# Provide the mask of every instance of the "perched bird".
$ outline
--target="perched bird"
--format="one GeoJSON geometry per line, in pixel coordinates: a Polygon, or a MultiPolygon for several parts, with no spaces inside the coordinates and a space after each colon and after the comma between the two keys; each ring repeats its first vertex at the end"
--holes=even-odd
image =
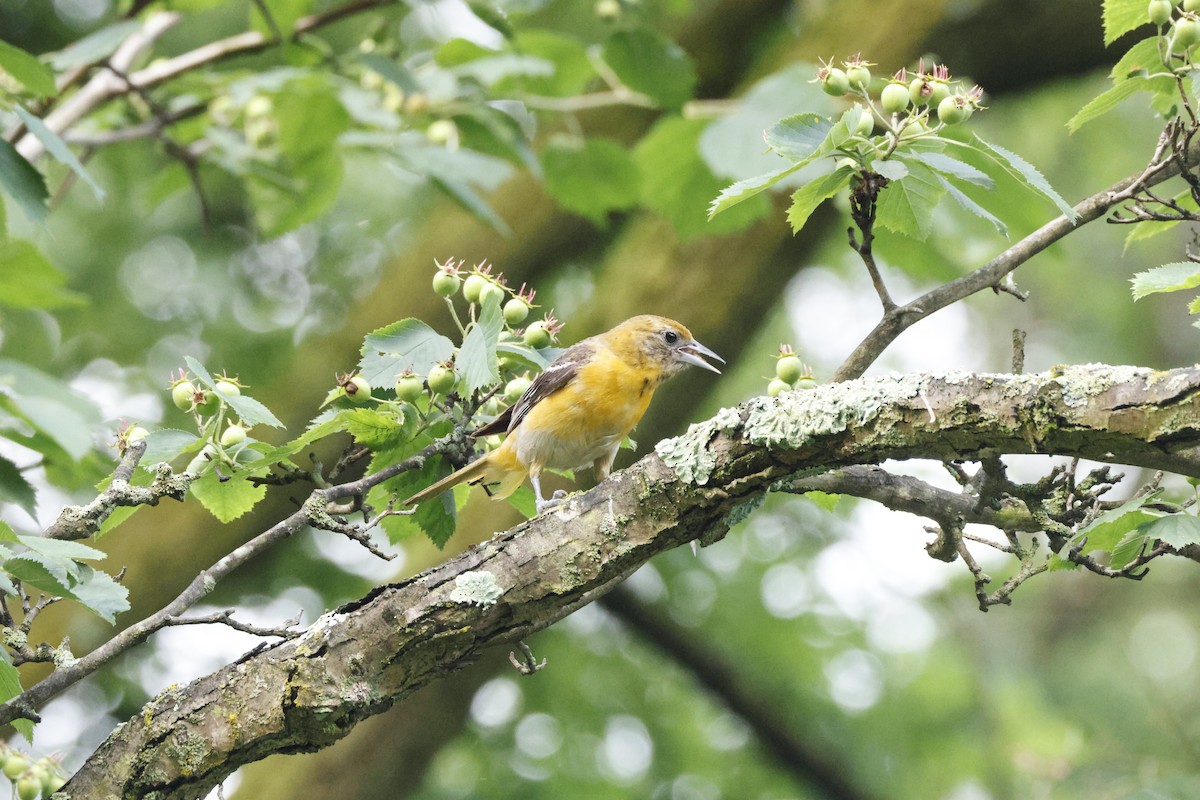
{"type": "Polygon", "coordinates": [[[518,401],[490,423],[474,432],[474,437],[506,432],[508,437],[492,451],[406,500],[405,505],[423,502],[463,483],[500,484],[492,493],[493,498],[505,498],[515,491],[528,475],[534,489],[539,513],[555,504],[543,498],[539,478],[543,469],[592,469],[598,482],[608,476],[621,443],[642,418],[657,387],[690,364],[720,373],[700,356],[725,360],[695,340],[683,324],[657,315],[636,316],[603,333],[583,340],[566,350],[534,380],[518,401]]]}

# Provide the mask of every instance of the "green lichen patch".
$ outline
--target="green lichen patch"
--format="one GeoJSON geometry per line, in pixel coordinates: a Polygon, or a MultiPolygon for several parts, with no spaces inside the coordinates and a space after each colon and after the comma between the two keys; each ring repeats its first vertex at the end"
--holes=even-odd
{"type": "Polygon", "coordinates": [[[1118,384],[1130,383],[1139,378],[1148,379],[1151,373],[1148,369],[1129,366],[1111,366],[1099,364],[1085,364],[1064,368],[1056,380],[1062,389],[1062,398],[1065,405],[1074,408],[1083,407],[1093,398],[1118,384]]]}
{"type": "Polygon", "coordinates": [[[741,423],[741,414],[737,409],[723,408],[707,422],[691,425],[686,433],[681,436],[663,440],[656,445],[656,452],[681,480],[696,485],[705,485],[716,465],[716,454],[709,450],[708,445],[719,432],[734,432],[741,423]]]}
{"type": "Polygon", "coordinates": [[[504,589],[500,586],[492,573],[484,570],[477,570],[462,573],[455,578],[455,588],[450,592],[449,599],[454,602],[469,604],[484,607],[489,607],[495,604],[504,593],[504,589]]]}

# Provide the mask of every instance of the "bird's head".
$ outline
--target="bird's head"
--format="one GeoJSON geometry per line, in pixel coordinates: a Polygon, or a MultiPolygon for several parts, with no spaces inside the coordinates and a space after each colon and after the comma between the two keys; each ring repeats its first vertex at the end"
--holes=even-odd
{"type": "Polygon", "coordinates": [[[665,317],[650,315],[643,315],[629,319],[610,332],[616,339],[626,341],[644,358],[663,372],[664,378],[675,374],[691,364],[720,374],[720,370],[704,359],[703,355],[725,363],[723,358],[694,339],[690,331],[680,323],[665,317]]]}

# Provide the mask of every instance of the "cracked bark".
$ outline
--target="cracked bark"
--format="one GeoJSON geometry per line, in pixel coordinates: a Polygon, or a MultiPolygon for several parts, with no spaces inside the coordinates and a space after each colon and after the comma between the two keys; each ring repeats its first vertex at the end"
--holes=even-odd
{"type": "Polygon", "coordinates": [[[605,593],[653,555],[693,540],[716,542],[780,479],[893,458],[971,459],[981,453],[1056,453],[1200,476],[1200,367],[1167,371],[1091,365],[1035,375],[916,375],[859,380],[749,401],[689,430],[589,492],[573,496],[559,509],[516,526],[450,561],[402,583],[385,586],[319,619],[302,637],[265,648],[188,685],[167,690],[111,734],[63,789],[74,799],[121,797],[187,798],[202,796],[239,766],[273,753],[315,751],[343,737],[356,723],[476,659],[484,648],[515,641],[547,626],[605,593]],[[460,575],[486,572],[504,592],[497,603],[482,606],[459,601],[460,575]]]}

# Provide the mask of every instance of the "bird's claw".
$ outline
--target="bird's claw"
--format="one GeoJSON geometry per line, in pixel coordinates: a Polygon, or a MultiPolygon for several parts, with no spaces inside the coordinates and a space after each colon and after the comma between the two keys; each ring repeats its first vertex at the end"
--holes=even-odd
{"type": "Polygon", "coordinates": [[[558,506],[564,501],[568,494],[565,490],[560,489],[554,491],[551,498],[547,500],[536,498],[536,510],[539,515],[558,506]]]}

